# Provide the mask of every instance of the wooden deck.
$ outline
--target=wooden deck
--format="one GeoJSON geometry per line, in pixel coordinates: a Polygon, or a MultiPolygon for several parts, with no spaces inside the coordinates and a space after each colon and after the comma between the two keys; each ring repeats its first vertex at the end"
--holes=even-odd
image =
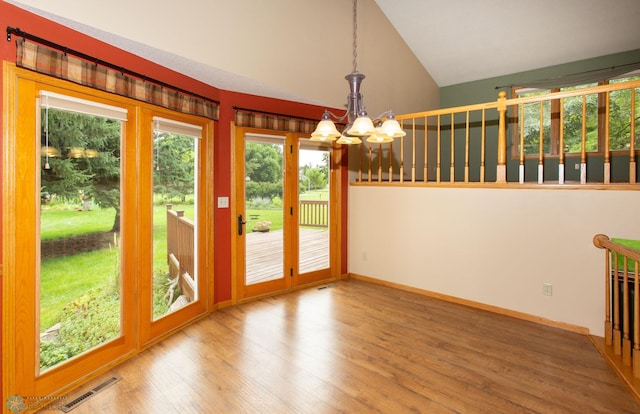
{"type": "MultiPolygon", "coordinates": [[[[264,233],[258,232],[251,232],[246,234],[247,261],[246,278],[248,285],[284,277],[283,260],[283,230],[277,230],[264,233]]],[[[300,229],[300,257],[299,270],[300,274],[329,267],[329,231],[318,229],[300,229]]]]}

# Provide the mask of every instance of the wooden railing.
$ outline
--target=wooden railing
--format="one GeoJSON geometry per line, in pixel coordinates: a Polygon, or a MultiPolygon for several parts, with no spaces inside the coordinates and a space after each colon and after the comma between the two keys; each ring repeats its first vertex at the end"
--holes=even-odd
{"type": "Polygon", "coordinates": [[[194,295],[195,284],[194,279],[195,273],[194,264],[194,223],[184,216],[184,211],[180,210],[172,210],[172,205],[167,203],[167,259],[172,279],[178,276],[182,294],[188,297],[189,301],[193,301],[195,294],[194,295]]]}
{"type": "Polygon", "coordinates": [[[505,91],[500,92],[497,101],[395,116],[408,135],[396,139],[392,145],[363,143],[360,147],[358,182],[371,183],[496,183],[519,182],[566,184],[609,184],[620,182],[633,185],[637,183],[636,157],[639,149],[636,124],[637,112],[635,103],[640,80],[520,98],[507,99],[505,91]],[[631,101],[628,142],[621,151],[613,151],[610,144],[609,125],[609,96],[613,91],[630,91],[631,101]],[[564,99],[582,98],[582,134],[579,152],[567,152],[563,141],[565,136],[564,99]],[[599,140],[600,149],[590,152],[587,147],[586,127],[588,116],[586,109],[586,97],[595,94],[604,98],[606,103],[604,116],[598,115],[598,126],[604,138],[599,140]],[[539,105],[540,127],[538,154],[525,154],[523,122],[518,125],[517,118],[523,116],[524,105],[539,105]],[[559,143],[551,153],[544,143],[550,139],[544,136],[542,124],[544,102],[552,102],[561,113],[556,128],[559,143]],[[615,155],[616,177],[612,180],[612,163],[615,155]],[[512,145],[513,151],[506,150],[512,145]]]}
{"type": "MultiPolygon", "coordinates": [[[[640,275],[639,271],[640,251],[636,250],[615,242],[605,235],[599,234],[594,236],[593,243],[597,247],[605,250],[605,305],[604,344],[610,352],[604,354],[613,354],[614,369],[616,363],[622,367],[619,371],[621,375],[632,377],[627,379],[628,384],[639,384],[640,374],[640,275]]],[[[640,387],[635,392],[640,396],[640,387]]]]}
{"type": "Polygon", "coordinates": [[[314,200],[300,200],[299,205],[299,226],[324,228],[328,227],[328,221],[329,213],[328,209],[329,205],[328,201],[314,200]]]}

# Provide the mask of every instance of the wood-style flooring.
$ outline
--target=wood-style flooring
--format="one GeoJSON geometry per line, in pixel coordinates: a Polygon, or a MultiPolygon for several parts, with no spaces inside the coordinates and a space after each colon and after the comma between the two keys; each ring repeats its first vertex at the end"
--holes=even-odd
{"type": "Polygon", "coordinates": [[[112,375],[122,376],[121,380],[77,406],[72,413],[423,413],[640,413],[640,406],[585,336],[362,281],[349,280],[287,294],[220,310],[166,339],[68,395],[69,401],[112,375]]]}

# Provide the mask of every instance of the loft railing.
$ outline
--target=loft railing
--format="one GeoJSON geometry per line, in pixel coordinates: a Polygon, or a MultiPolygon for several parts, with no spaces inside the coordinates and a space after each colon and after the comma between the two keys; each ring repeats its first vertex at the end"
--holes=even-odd
{"type": "Polygon", "coordinates": [[[491,183],[504,184],[508,182],[544,184],[627,184],[636,185],[638,181],[636,161],[640,149],[638,123],[640,109],[637,104],[640,80],[519,98],[507,99],[505,91],[500,92],[497,101],[395,116],[407,133],[405,137],[396,139],[392,145],[363,143],[360,148],[357,182],[364,183],[410,183],[414,184],[445,183],[491,183]],[[609,127],[611,112],[610,102],[611,94],[627,90],[631,97],[623,148],[612,148],[609,127]],[[523,118],[525,107],[530,121],[537,111],[539,127],[536,148],[532,148],[530,136],[526,142],[523,118]],[[579,125],[577,149],[566,149],[567,135],[575,124],[579,125]],[[575,103],[576,99],[581,102],[580,120],[576,120],[574,114],[565,114],[565,102],[575,103]],[[593,96],[604,99],[604,111],[587,111],[593,96]],[[597,149],[590,148],[592,139],[586,128],[595,122],[598,129],[597,149]],[[548,106],[555,108],[560,113],[548,114],[548,106]],[[552,146],[550,134],[554,135],[552,146]]]}
{"type": "MultiPolygon", "coordinates": [[[[605,348],[604,353],[623,377],[627,377],[627,384],[638,384],[640,377],[640,275],[639,271],[640,251],[631,248],[611,240],[607,235],[598,234],[594,236],[593,243],[597,247],[605,250],[604,278],[605,282],[605,301],[604,344],[605,348]]],[[[634,391],[640,396],[640,386],[634,391]]]]}
{"type": "Polygon", "coordinates": [[[167,204],[167,259],[169,267],[169,272],[172,278],[179,277],[179,282],[182,293],[188,297],[189,301],[193,301],[195,296],[194,291],[195,287],[194,276],[195,275],[194,268],[194,223],[184,216],[184,211],[180,210],[173,210],[171,204],[167,204]]]}

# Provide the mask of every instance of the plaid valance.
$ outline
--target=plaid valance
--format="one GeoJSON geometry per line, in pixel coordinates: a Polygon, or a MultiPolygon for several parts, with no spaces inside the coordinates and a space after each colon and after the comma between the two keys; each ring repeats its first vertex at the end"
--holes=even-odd
{"type": "Polygon", "coordinates": [[[201,116],[215,120],[219,120],[219,104],[214,101],[191,95],[175,89],[130,76],[121,72],[35,43],[29,42],[23,39],[17,39],[17,66],[73,82],[79,84],[152,104],[183,113],[201,116]]]}
{"type": "Polygon", "coordinates": [[[235,122],[237,126],[249,127],[299,133],[307,134],[311,134],[315,129],[318,121],[284,115],[260,112],[255,112],[248,110],[236,109],[235,118],[235,122]]]}

